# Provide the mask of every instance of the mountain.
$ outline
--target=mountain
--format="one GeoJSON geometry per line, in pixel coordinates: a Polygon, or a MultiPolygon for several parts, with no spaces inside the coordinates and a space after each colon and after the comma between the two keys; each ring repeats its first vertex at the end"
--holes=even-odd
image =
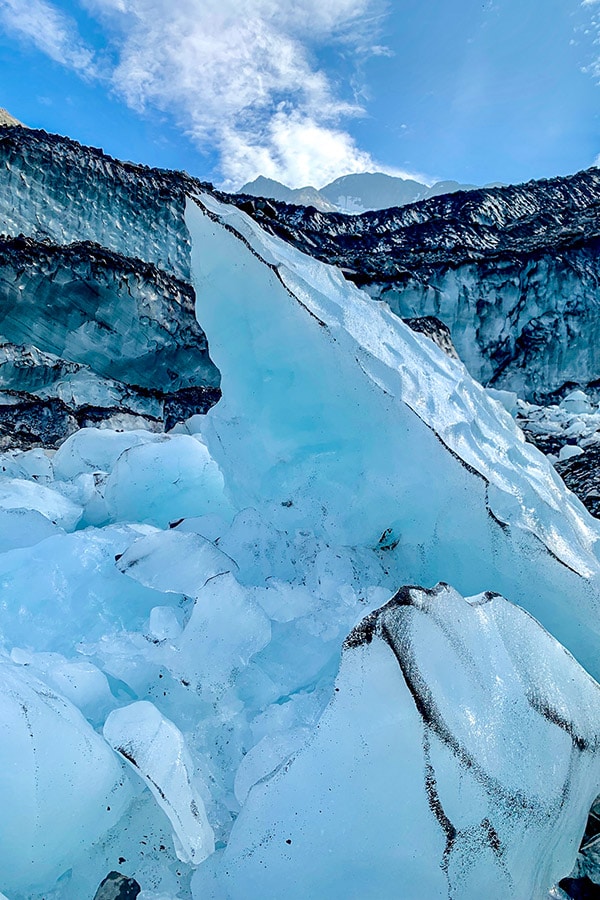
{"type": "Polygon", "coordinates": [[[515,384],[536,385],[549,400],[571,357],[581,381],[593,371],[593,349],[583,354],[573,322],[592,328],[598,186],[594,172],[521,186],[464,192],[352,217],[241,195],[225,195],[189,176],[120,162],[68,139],[14,127],[0,128],[0,380],[4,450],[0,455],[0,724],[0,796],[6,824],[0,835],[0,891],[13,900],[70,900],[143,895],[196,900],[327,897],[373,900],[403,895],[431,900],[538,900],[578,894],[599,871],[594,857],[600,784],[599,523],[567,488],[548,457],[533,446],[501,403],[518,409],[532,431],[593,435],[592,400],[573,393],[543,408],[507,391],[484,389],[473,373],[486,364],[505,309],[536,320],[549,303],[568,328],[513,363],[515,384]],[[429,292],[448,300],[450,327],[426,311],[429,292]]]}
{"type": "Polygon", "coordinates": [[[307,187],[296,189],[289,188],[275,180],[259,176],[253,181],[245,185],[240,189],[239,193],[259,197],[275,199],[288,204],[306,206],[312,206],[321,211],[332,212],[339,211],[337,206],[327,200],[323,192],[311,187],[307,187]]]}
{"type": "Polygon", "coordinates": [[[18,126],[23,124],[16,119],[10,115],[6,109],[0,108],[0,126],[18,126]]]}
{"type": "Polygon", "coordinates": [[[318,191],[312,187],[291,189],[276,181],[262,176],[243,186],[238,193],[253,196],[273,199],[292,205],[312,206],[323,212],[341,212],[347,214],[359,214],[368,210],[378,210],[401,206],[432,197],[457,191],[477,189],[474,185],[463,184],[453,181],[439,181],[430,186],[411,179],[405,179],[381,173],[363,173],[343,176],[326,185],[318,191]]]}

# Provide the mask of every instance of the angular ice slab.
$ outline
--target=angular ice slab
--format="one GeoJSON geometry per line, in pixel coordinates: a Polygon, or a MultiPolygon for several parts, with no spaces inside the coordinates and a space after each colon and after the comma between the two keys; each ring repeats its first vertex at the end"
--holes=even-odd
{"type": "Polygon", "coordinates": [[[367,617],[347,638],[333,698],[310,739],[274,776],[254,786],[237,820],[214,882],[199,873],[195,885],[199,899],[251,900],[268,897],[368,900],[401,897],[405,900],[541,900],[556,881],[571,870],[591,803],[600,789],[600,687],[533,618],[498,595],[486,594],[466,599],[442,583],[433,590],[405,587],[384,607],[367,617]]]}
{"type": "Polygon", "coordinates": [[[182,734],[174,724],[163,716],[151,702],[141,701],[111,712],[104,727],[104,736],[113,748],[127,761],[146,783],[171,822],[177,855],[184,862],[199,864],[214,851],[214,835],[207,818],[204,803],[193,781],[194,765],[188,751],[182,734]]]}
{"type": "Polygon", "coordinates": [[[72,703],[29,674],[23,666],[16,666],[3,659],[0,663],[0,803],[2,810],[2,824],[0,830],[0,890],[31,895],[27,891],[45,887],[71,867],[90,846],[116,824],[131,798],[131,792],[117,759],[72,703]]]}
{"type": "Polygon", "coordinates": [[[261,507],[274,526],[287,533],[304,528],[323,535],[334,544],[378,548],[387,551],[386,564],[399,583],[450,581],[465,595],[493,589],[524,605],[594,673],[600,674],[600,567],[598,561],[599,527],[561,481],[547,460],[525,441],[512,420],[465,371],[425,337],[411,331],[386,308],[346,282],[339,271],[307,257],[266,233],[244,213],[204,195],[187,206],[186,218],[192,239],[192,267],[197,296],[197,313],[210,341],[211,353],[222,374],[223,400],[208,413],[201,432],[222,473],[235,506],[261,507]]]}
{"type": "Polygon", "coordinates": [[[4,480],[0,484],[0,509],[9,510],[25,509],[37,511],[53,524],[60,526],[68,531],[74,530],[82,515],[83,509],[53,489],[37,483],[18,478],[4,480]]]}
{"type": "Polygon", "coordinates": [[[185,594],[190,597],[196,597],[208,581],[216,576],[238,569],[236,563],[222,552],[210,541],[200,535],[191,533],[180,533],[176,530],[156,532],[140,538],[132,544],[116,563],[120,571],[147,587],[167,593],[185,594]]]}

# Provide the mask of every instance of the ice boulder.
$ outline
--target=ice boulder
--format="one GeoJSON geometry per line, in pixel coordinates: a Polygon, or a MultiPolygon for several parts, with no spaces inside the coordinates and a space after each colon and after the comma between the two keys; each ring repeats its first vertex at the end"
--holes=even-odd
{"type": "Polygon", "coordinates": [[[72,704],[19,666],[2,659],[0,665],[0,801],[3,813],[0,831],[0,888],[12,896],[12,891],[31,897],[31,892],[48,888],[97,840],[116,824],[130,801],[131,792],[121,766],[107,745],[72,704]]]}
{"type": "Polygon", "coordinates": [[[198,864],[208,857],[214,850],[214,834],[207,818],[203,800],[194,781],[194,766],[183,736],[175,724],[164,717],[151,702],[140,701],[114,711],[109,716],[104,727],[104,736],[111,746],[128,762],[144,781],[171,822],[177,855],[184,862],[198,864]]]}
{"type": "Polygon", "coordinates": [[[110,472],[121,454],[137,446],[159,440],[159,436],[146,431],[136,431],[118,432],[105,428],[90,428],[80,429],[64,441],[55,454],[52,460],[55,478],[67,481],[83,473],[110,472]]]}
{"type": "Polygon", "coordinates": [[[120,571],[147,587],[167,593],[179,593],[195,598],[206,582],[218,575],[237,570],[237,564],[213,543],[202,536],[194,533],[182,533],[176,530],[157,532],[138,538],[117,561],[117,566],[120,571]]]}
{"type": "Polygon", "coordinates": [[[224,482],[219,468],[210,455],[205,445],[196,437],[177,435],[149,443],[144,443],[126,450],[118,459],[106,484],[105,496],[111,518],[115,521],[139,521],[165,527],[172,521],[189,516],[200,516],[210,513],[230,514],[230,508],[224,494],[224,482]]]}
{"type": "Polygon", "coordinates": [[[115,557],[123,554],[133,542],[148,530],[147,526],[114,525],[99,529],[89,529],[71,534],[56,534],[30,547],[24,547],[0,554],[0,586],[4,614],[0,620],[0,640],[9,650],[16,646],[32,650],[59,652],[68,656],[81,640],[95,641],[117,629],[142,627],[153,607],[164,603],[164,595],[123,576],[115,566],[115,557]]]}
{"type": "Polygon", "coordinates": [[[271,638],[271,624],[266,614],[256,601],[252,591],[240,585],[231,573],[225,573],[214,577],[199,591],[190,619],[177,645],[178,656],[174,661],[174,666],[180,668],[181,674],[201,692],[209,697],[219,697],[231,686],[239,670],[248,664],[251,657],[268,645],[271,638]]]}
{"type": "Polygon", "coordinates": [[[540,900],[571,870],[589,810],[600,786],[600,687],[533,618],[498,595],[489,593],[466,599],[442,583],[434,589],[404,588],[385,606],[366,618],[347,638],[332,700],[308,742],[269,778],[254,785],[235,824],[221,862],[198,872],[194,883],[195,897],[243,900],[284,896],[290,900],[319,897],[365,900],[400,897],[404,900],[507,900],[540,900]]]}
{"type": "Polygon", "coordinates": [[[560,403],[560,408],[572,414],[578,414],[591,413],[594,409],[593,405],[587,395],[582,390],[574,390],[565,397],[560,403]]]}
{"type": "Polygon", "coordinates": [[[558,459],[562,462],[583,455],[585,451],[580,447],[576,445],[565,444],[560,450],[558,459]]]}
{"type": "Polygon", "coordinates": [[[0,553],[19,548],[33,546],[46,538],[61,533],[62,529],[37,510],[25,508],[5,509],[0,508],[0,553]]]}

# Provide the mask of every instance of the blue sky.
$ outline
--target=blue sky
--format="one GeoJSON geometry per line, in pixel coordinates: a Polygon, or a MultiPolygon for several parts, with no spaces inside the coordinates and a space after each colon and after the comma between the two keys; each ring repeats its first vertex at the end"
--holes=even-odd
{"type": "Polygon", "coordinates": [[[593,164],[600,153],[600,0],[332,0],[0,0],[0,104],[28,125],[62,133],[121,158],[184,170],[234,189],[261,173],[294,186],[310,183],[318,187],[347,172],[371,170],[483,184],[492,181],[514,182],[572,172],[593,164]]]}

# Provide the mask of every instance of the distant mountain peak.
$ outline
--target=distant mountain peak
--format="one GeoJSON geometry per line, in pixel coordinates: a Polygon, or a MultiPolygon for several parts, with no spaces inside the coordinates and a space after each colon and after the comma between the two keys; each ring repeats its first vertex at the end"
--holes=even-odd
{"type": "Polygon", "coordinates": [[[464,184],[454,181],[440,181],[430,186],[413,179],[394,176],[379,172],[368,172],[341,176],[318,190],[311,186],[293,189],[273,179],[261,176],[243,186],[238,193],[267,198],[295,205],[312,206],[323,212],[338,212],[346,214],[359,214],[363,212],[402,206],[442,194],[475,189],[476,185],[464,184]]]}

